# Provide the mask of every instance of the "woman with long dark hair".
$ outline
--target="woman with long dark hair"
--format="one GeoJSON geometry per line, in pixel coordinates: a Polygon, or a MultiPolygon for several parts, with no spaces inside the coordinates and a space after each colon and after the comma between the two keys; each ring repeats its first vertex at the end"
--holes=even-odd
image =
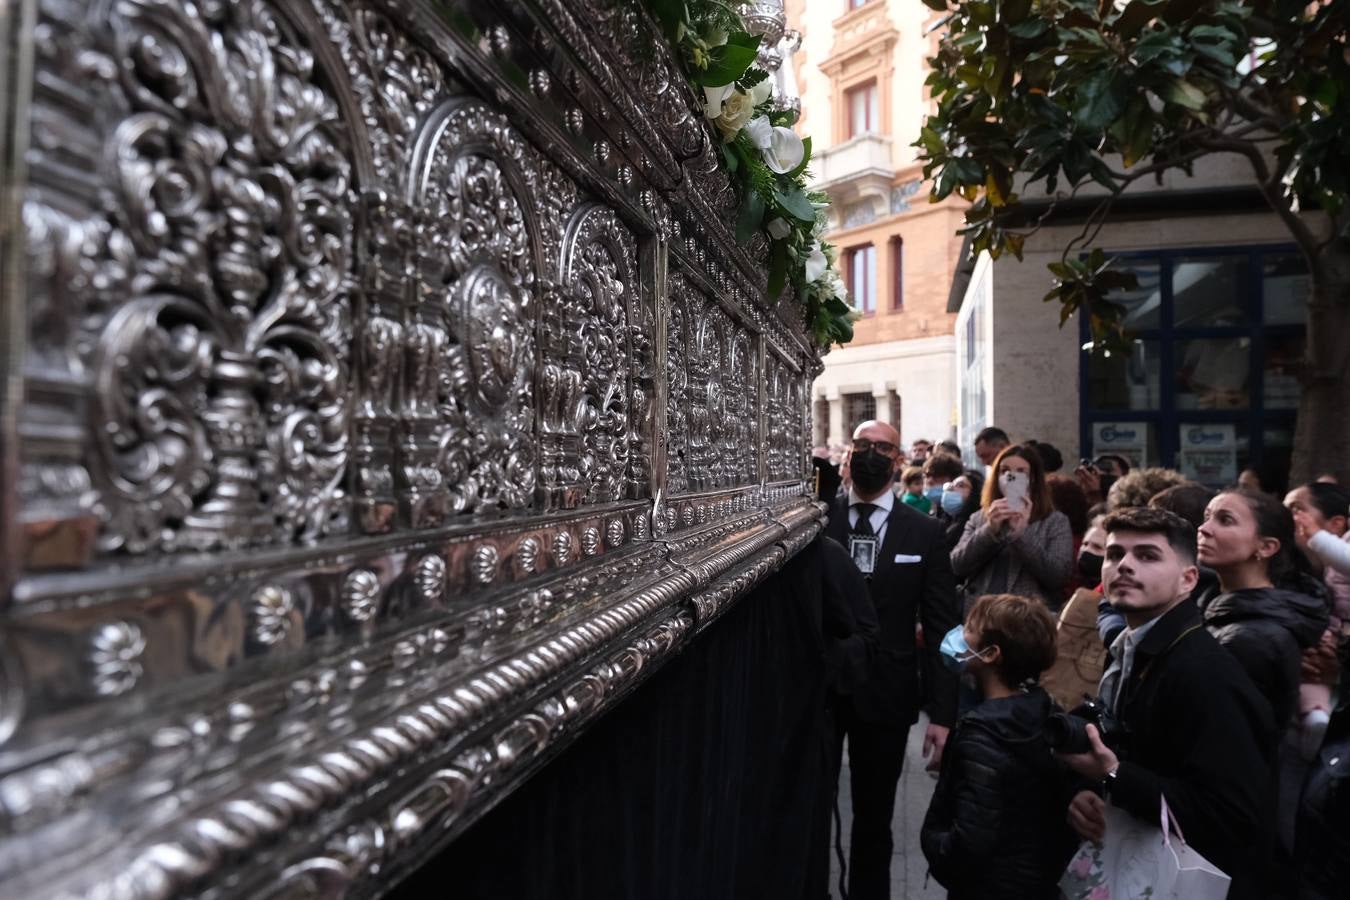
{"type": "Polygon", "coordinates": [[[1200,601],[1206,627],[1235,656],[1270,703],[1282,728],[1291,721],[1296,707],[1301,652],[1318,641],[1328,622],[1327,595],[1296,543],[1292,514],[1273,496],[1240,488],[1222,491],[1207,505],[1204,522],[1198,530],[1198,562],[1218,574],[1219,590],[1200,601]]]}
{"type": "Polygon", "coordinates": [[[1012,593],[1041,599],[1051,610],[1058,610],[1063,603],[1062,590],[1074,565],[1073,537],[1067,516],[1056,510],[1038,452],[1023,445],[1012,445],[1001,451],[984,486],[981,509],[971,516],[951,557],[953,570],[958,580],[964,579],[967,601],[988,594],[1012,593]]]}
{"type": "MultiPolygon", "coordinates": [[[[1281,735],[1279,746],[1270,748],[1279,771],[1277,822],[1283,868],[1292,865],[1294,831],[1301,786],[1308,767],[1302,757],[1295,723],[1302,653],[1317,643],[1329,621],[1329,602],[1324,585],[1312,575],[1308,561],[1296,543],[1293,516],[1274,496],[1241,488],[1222,491],[1209,502],[1198,535],[1198,562],[1218,574],[1218,590],[1198,600],[1205,627],[1237,660],[1270,704],[1281,735]]],[[[1294,876],[1288,872],[1282,874],[1286,882],[1294,876]]]]}

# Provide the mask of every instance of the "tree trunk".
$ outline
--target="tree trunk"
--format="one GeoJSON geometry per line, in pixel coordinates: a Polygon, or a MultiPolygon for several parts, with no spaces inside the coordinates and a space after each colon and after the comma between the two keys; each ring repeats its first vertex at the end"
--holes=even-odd
{"type": "Polygon", "coordinates": [[[1334,474],[1343,485],[1350,485],[1350,240],[1340,239],[1327,243],[1314,262],[1312,295],[1309,302],[1306,362],[1298,413],[1290,481],[1290,486],[1311,480],[1325,473],[1334,474]]]}

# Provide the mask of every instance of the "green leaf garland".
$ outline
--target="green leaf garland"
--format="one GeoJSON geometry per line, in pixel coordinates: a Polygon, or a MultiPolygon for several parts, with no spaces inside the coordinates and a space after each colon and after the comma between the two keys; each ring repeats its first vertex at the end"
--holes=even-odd
{"type": "Polygon", "coordinates": [[[789,287],[802,309],[807,329],[822,349],[851,340],[858,313],[848,302],[847,292],[837,270],[835,248],[822,240],[828,198],[807,188],[812,148],[810,138],[800,138],[792,131],[797,113],[776,108],[770,74],[756,64],[761,37],[749,33],[739,14],[722,0],[646,0],[649,9],[678,52],[693,90],[707,98],[705,109],[722,141],[720,151],[726,170],[738,187],[740,206],[735,224],[735,240],[746,244],[756,232],[763,232],[769,243],[767,296],[772,303],[789,287]]]}

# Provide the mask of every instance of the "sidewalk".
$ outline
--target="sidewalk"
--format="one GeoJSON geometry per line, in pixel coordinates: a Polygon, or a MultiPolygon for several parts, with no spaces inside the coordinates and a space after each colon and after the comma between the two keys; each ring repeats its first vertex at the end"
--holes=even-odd
{"type": "MultiPolygon", "coordinates": [[[[904,767],[897,791],[896,806],[892,824],[894,851],[891,866],[891,900],[945,900],[946,890],[935,880],[929,879],[925,888],[927,865],[919,845],[920,830],[936,781],[935,777],[925,771],[921,748],[927,718],[922,716],[919,721],[911,728],[904,767]]],[[[848,787],[848,759],[846,747],[839,787],[839,804],[844,836],[843,846],[846,860],[849,846],[848,841],[851,825],[851,800],[848,787]]],[[[839,872],[832,831],[830,856],[831,862],[830,887],[832,898],[839,898],[839,872]]]]}

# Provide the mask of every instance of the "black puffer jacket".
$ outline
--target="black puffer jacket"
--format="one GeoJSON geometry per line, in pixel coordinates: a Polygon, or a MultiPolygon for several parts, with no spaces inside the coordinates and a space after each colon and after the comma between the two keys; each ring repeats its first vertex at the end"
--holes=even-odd
{"type": "Polygon", "coordinates": [[[1043,736],[1045,719],[1056,709],[1045,691],[1037,688],[1011,697],[984,701],[964,716],[953,729],[943,755],[940,778],[922,827],[921,845],[933,876],[949,890],[949,900],[1037,900],[1058,897],[1057,883],[1077,845],[1065,822],[1071,786],[1054,760],[1043,736]]]}
{"type": "Polygon", "coordinates": [[[1271,706],[1277,726],[1282,732],[1296,712],[1302,651],[1318,642],[1328,623],[1329,609],[1325,588],[1313,578],[1297,581],[1298,590],[1282,587],[1257,588],[1215,593],[1199,602],[1206,629],[1236,658],[1271,706]]]}

